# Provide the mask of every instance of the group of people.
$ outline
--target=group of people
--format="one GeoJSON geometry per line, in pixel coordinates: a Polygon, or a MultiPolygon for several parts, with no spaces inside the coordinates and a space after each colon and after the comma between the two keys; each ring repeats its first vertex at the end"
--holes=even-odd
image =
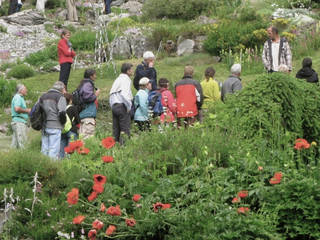
{"type": "MultiPolygon", "coordinates": [[[[215,79],[215,71],[214,67],[208,67],[204,73],[204,79],[201,83],[193,79],[194,67],[185,65],[183,78],[175,84],[175,96],[169,89],[170,81],[164,77],[157,80],[157,72],[155,68],[155,57],[152,52],[148,51],[143,54],[143,62],[137,66],[135,72],[132,63],[122,63],[120,74],[113,83],[109,95],[109,101],[112,113],[112,121],[113,135],[116,141],[123,145],[122,133],[130,137],[131,123],[133,119],[140,131],[150,130],[151,119],[156,119],[161,123],[166,124],[177,123],[178,129],[182,126],[187,127],[197,121],[201,121],[210,104],[219,101],[225,101],[228,94],[232,94],[242,89],[241,77],[241,64],[234,64],[231,68],[231,73],[221,87],[215,79]],[[137,91],[134,97],[132,91],[132,84],[137,91]]],[[[69,31],[63,31],[58,46],[59,61],[61,66],[59,81],[55,83],[51,89],[39,98],[45,117],[42,130],[42,139],[41,152],[50,157],[56,159],[64,157],[64,149],[72,140],[76,140],[80,136],[84,139],[94,136],[98,104],[97,99],[101,91],[95,87],[96,73],[93,69],[85,70],[83,79],[75,91],[79,97],[77,104],[73,103],[74,95],[67,92],[69,74],[75,53],[69,40],[70,35],[69,31]]],[[[285,39],[280,37],[277,28],[269,27],[268,31],[270,39],[265,43],[262,58],[266,69],[269,73],[281,71],[286,72],[292,72],[292,58],[289,44],[285,39]]],[[[11,104],[12,120],[11,126],[13,131],[12,146],[18,148],[23,148],[26,141],[27,123],[31,109],[26,106],[25,97],[28,89],[22,84],[18,84],[11,104]]],[[[318,75],[312,68],[312,62],[311,58],[305,58],[302,63],[302,68],[297,72],[296,77],[314,83],[318,83],[318,75]]]]}

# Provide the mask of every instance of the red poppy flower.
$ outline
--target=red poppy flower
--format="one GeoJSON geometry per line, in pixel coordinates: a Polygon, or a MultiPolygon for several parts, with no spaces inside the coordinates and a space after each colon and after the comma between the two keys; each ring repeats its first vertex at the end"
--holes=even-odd
{"type": "Polygon", "coordinates": [[[248,191],[244,190],[243,190],[239,192],[238,193],[237,195],[239,196],[237,197],[244,198],[248,196],[248,191]]]}
{"type": "Polygon", "coordinates": [[[110,163],[114,161],[114,158],[111,156],[103,156],[102,159],[103,162],[106,163],[110,163]]]}
{"type": "Polygon", "coordinates": [[[109,236],[113,234],[113,233],[116,229],[117,228],[113,225],[109,225],[109,226],[106,231],[106,235],[109,236]]]}
{"type": "Polygon", "coordinates": [[[100,194],[101,193],[103,193],[104,189],[104,185],[102,184],[94,184],[92,188],[94,192],[96,192],[100,194]]]}
{"type": "Polygon", "coordinates": [[[67,195],[67,202],[71,205],[73,205],[77,203],[79,198],[79,189],[75,188],[73,188],[67,195]]]}
{"type": "Polygon", "coordinates": [[[104,204],[105,203],[101,203],[100,211],[103,212],[107,209],[106,208],[104,204]]]}
{"type": "Polygon", "coordinates": [[[64,148],[65,153],[70,154],[74,153],[74,149],[72,147],[68,146],[64,148]]]}
{"type": "Polygon", "coordinates": [[[107,150],[108,149],[112,148],[115,144],[116,143],[114,139],[112,138],[114,137],[108,137],[104,139],[102,139],[102,143],[101,141],[103,148],[104,146],[107,150]]]}
{"type": "Polygon", "coordinates": [[[93,191],[88,197],[88,201],[90,202],[96,199],[98,194],[97,192],[93,191]]]}
{"type": "Polygon", "coordinates": [[[140,200],[141,196],[140,194],[134,194],[134,197],[133,195],[132,199],[134,202],[138,202],[140,200]]]}
{"type": "Polygon", "coordinates": [[[171,207],[171,204],[165,204],[158,202],[155,204],[153,204],[153,206],[154,212],[158,212],[159,209],[163,209],[163,210],[171,207]]]}
{"type": "Polygon", "coordinates": [[[91,229],[88,233],[88,238],[91,240],[95,240],[96,239],[97,231],[95,229],[91,229]]]}
{"type": "Polygon", "coordinates": [[[80,215],[76,217],[73,219],[73,224],[81,224],[85,218],[85,216],[80,215]]]}
{"type": "Polygon", "coordinates": [[[238,214],[247,214],[245,213],[249,212],[249,208],[247,207],[241,207],[237,209],[238,214]]]}
{"type": "Polygon", "coordinates": [[[116,216],[121,216],[121,210],[119,205],[115,205],[117,206],[115,207],[112,206],[108,208],[106,213],[109,215],[116,216]]]}
{"type": "Polygon", "coordinates": [[[94,174],[96,175],[93,175],[94,180],[94,184],[100,184],[102,185],[106,183],[107,179],[105,176],[98,174],[94,174]]]}
{"type": "Polygon", "coordinates": [[[236,197],[234,199],[233,197],[232,203],[239,203],[240,201],[240,199],[236,197]]]}
{"type": "Polygon", "coordinates": [[[78,147],[77,152],[82,155],[87,155],[90,151],[88,148],[82,147],[80,148],[79,149],[78,147]]]}
{"type": "Polygon", "coordinates": [[[125,221],[127,225],[128,226],[132,227],[135,226],[136,222],[135,219],[131,218],[129,219],[125,219],[125,221]]]}
{"type": "Polygon", "coordinates": [[[280,180],[282,179],[282,172],[277,172],[274,174],[274,178],[280,180]]]}
{"type": "Polygon", "coordinates": [[[70,148],[74,150],[73,151],[79,148],[84,146],[83,142],[81,140],[77,140],[77,141],[70,142],[69,145],[70,148]]]}
{"type": "Polygon", "coordinates": [[[171,204],[163,204],[162,207],[163,211],[165,209],[171,208],[171,204]]]}
{"type": "Polygon", "coordinates": [[[295,141],[295,145],[294,148],[298,150],[305,149],[311,148],[310,147],[310,145],[307,140],[299,138],[300,139],[296,139],[295,141]]]}
{"type": "Polygon", "coordinates": [[[92,223],[92,228],[99,230],[104,226],[103,222],[102,222],[97,219],[92,223]]]}
{"type": "Polygon", "coordinates": [[[281,179],[273,178],[272,177],[269,181],[269,183],[273,185],[278,184],[281,182],[281,179]]]}

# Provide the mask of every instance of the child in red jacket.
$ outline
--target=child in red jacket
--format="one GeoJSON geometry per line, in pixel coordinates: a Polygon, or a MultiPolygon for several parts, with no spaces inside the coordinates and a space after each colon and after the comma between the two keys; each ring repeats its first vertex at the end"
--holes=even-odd
{"type": "Polygon", "coordinates": [[[161,94],[161,101],[163,108],[164,106],[164,111],[161,115],[160,117],[161,123],[170,123],[175,121],[176,107],[177,109],[176,102],[176,101],[173,95],[170,90],[168,90],[169,85],[169,81],[165,78],[161,78],[159,81],[160,90],[159,90],[161,94]]]}

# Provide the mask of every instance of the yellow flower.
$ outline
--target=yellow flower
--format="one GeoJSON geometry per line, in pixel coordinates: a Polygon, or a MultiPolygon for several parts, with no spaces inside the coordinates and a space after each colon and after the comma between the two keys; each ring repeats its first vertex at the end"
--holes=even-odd
{"type": "Polygon", "coordinates": [[[311,144],[313,146],[317,146],[317,143],[314,141],[312,141],[311,144]]]}

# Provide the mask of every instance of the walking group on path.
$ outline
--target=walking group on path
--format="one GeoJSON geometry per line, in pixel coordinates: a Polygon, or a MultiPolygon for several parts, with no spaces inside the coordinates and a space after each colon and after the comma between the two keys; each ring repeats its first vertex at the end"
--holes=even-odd
{"type": "MultiPolygon", "coordinates": [[[[136,67],[135,74],[132,63],[122,63],[121,72],[114,82],[109,93],[109,101],[112,113],[113,136],[119,144],[124,144],[123,134],[130,136],[131,123],[133,119],[140,131],[151,131],[151,120],[158,120],[157,124],[171,125],[176,122],[178,129],[182,126],[186,128],[198,121],[202,122],[203,116],[211,104],[220,100],[225,101],[228,94],[232,94],[242,89],[241,77],[241,64],[234,64],[231,68],[231,74],[219,89],[219,84],[215,79],[215,68],[209,67],[205,70],[204,79],[201,83],[193,79],[194,67],[185,65],[183,78],[175,84],[175,95],[169,90],[170,80],[161,77],[157,82],[157,72],[155,68],[155,57],[152,52],[148,51],[143,54],[143,62],[136,67]],[[131,78],[134,74],[133,85],[137,92],[133,97],[131,78]]],[[[92,69],[85,69],[84,77],[75,91],[71,94],[67,92],[68,80],[75,53],[69,40],[71,32],[63,31],[58,46],[58,53],[61,69],[59,79],[48,92],[42,95],[37,103],[41,105],[43,121],[41,129],[42,135],[41,153],[55,159],[63,158],[65,154],[64,149],[70,142],[79,138],[86,139],[94,135],[100,90],[95,87],[96,71],[92,69]]],[[[292,72],[292,57],[289,44],[286,39],[279,36],[278,30],[274,27],[269,27],[268,32],[270,39],[265,42],[262,57],[263,63],[267,72],[292,72]]],[[[34,108],[27,108],[25,100],[27,89],[24,85],[18,84],[11,106],[13,135],[12,140],[12,147],[23,148],[26,142],[28,118],[35,112],[34,108]]],[[[312,83],[318,83],[318,75],[312,68],[312,62],[311,58],[305,58],[302,63],[302,67],[295,76],[312,83]]]]}

